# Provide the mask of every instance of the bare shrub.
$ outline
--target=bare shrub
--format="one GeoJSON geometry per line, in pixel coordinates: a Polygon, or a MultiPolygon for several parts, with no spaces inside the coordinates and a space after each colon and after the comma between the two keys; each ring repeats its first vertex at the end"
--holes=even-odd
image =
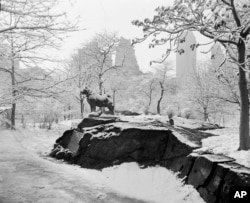
{"type": "Polygon", "coordinates": [[[188,119],[191,119],[189,118],[193,117],[194,114],[193,114],[192,110],[188,108],[184,108],[181,112],[181,117],[188,119]]]}
{"type": "Polygon", "coordinates": [[[173,118],[174,114],[175,116],[175,111],[173,107],[172,106],[168,106],[166,110],[165,111],[166,116],[167,115],[169,119],[173,118]]]}

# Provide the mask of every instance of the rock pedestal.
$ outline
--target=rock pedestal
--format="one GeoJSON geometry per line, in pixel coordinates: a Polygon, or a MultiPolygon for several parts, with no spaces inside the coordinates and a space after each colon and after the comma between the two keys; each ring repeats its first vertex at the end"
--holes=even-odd
{"type": "MultiPolygon", "coordinates": [[[[151,127],[141,126],[137,124],[131,124],[122,122],[106,123],[99,124],[100,120],[92,122],[93,126],[91,127],[84,127],[81,132],[74,130],[66,131],[63,136],[57,139],[56,143],[64,148],[68,149],[73,153],[72,162],[86,168],[91,168],[100,169],[120,163],[132,161],[142,164],[148,164],[152,165],[166,163],[171,163],[174,158],[184,157],[191,153],[195,147],[182,142],[169,130],[161,127],[151,127]]],[[[90,126],[89,119],[86,125],[90,126]]],[[[83,121],[80,125],[84,125],[83,121]]]]}

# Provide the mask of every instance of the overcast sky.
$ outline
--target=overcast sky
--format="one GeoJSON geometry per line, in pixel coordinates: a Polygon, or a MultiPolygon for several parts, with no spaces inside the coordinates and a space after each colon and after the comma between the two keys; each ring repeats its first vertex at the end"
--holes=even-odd
{"type": "MultiPolygon", "coordinates": [[[[108,0],[75,0],[75,3],[73,7],[70,12],[70,15],[79,17],[80,25],[81,27],[86,29],[86,30],[72,34],[72,36],[68,38],[62,49],[65,56],[66,57],[70,55],[70,53],[78,48],[80,48],[83,43],[91,39],[96,33],[104,31],[117,32],[120,36],[124,36],[126,38],[131,39],[142,36],[142,31],[131,23],[134,19],[142,20],[145,18],[150,18],[154,15],[154,11],[156,7],[164,5],[165,6],[171,4],[173,0],[108,0]]],[[[146,42],[135,46],[136,55],[138,63],[142,71],[146,71],[150,70],[149,61],[158,58],[162,55],[162,50],[156,50],[148,49],[148,45],[146,42]]],[[[172,55],[169,60],[174,60],[176,56],[172,55]]]]}

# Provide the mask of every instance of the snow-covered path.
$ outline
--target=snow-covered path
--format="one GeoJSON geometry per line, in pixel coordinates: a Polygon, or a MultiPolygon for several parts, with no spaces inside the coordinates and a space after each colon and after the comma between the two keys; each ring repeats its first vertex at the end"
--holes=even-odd
{"type": "Polygon", "coordinates": [[[101,184],[92,182],[87,179],[83,178],[86,174],[78,168],[65,164],[62,168],[60,164],[51,162],[40,157],[36,154],[28,150],[21,145],[9,131],[1,130],[0,135],[0,203],[49,203],[72,203],[105,202],[113,203],[124,202],[130,203],[133,202],[144,202],[137,200],[123,197],[109,191],[103,186],[101,184]],[[75,169],[77,171],[72,173],[75,169]]]}

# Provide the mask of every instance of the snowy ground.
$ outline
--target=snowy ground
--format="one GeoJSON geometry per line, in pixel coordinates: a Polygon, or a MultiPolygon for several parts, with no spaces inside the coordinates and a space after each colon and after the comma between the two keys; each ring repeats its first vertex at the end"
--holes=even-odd
{"type": "Polygon", "coordinates": [[[9,198],[5,195],[17,194],[17,190],[19,197],[12,201],[4,201],[14,203],[23,198],[28,198],[27,191],[29,187],[33,189],[29,191],[31,199],[36,195],[44,198],[42,192],[47,188],[46,193],[51,194],[50,199],[29,200],[29,202],[58,202],[59,195],[53,196],[47,186],[40,186],[39,182],[41,178],[43,183],[47,181],[52,189],[60,190],[64,195],[59,197],[66,202],[72,199],[72,194],[78,193],[78,199],[82,189],[83,196],[85,196],[85,190],[91,191],[90,199],[85,199],[85,202],[93,202],[92,196],[96,198],[95,202],[109,202],[109,197],[111,202],[141,202],[137,200],[148,202],[157,202],[180,203],[185,202],[200,203],[204,202],[197,191],[191,186],[185,185],[178,179],[174,173],[162,167],[150,167],[142,170],[136,163],[126,163],[116,166],[104,169],[100,171],[85,169],[48,158],[43,157],[44,153],[48,152],[52,149],[55,139],[61,135],[63,131],[70,128],[72,122],[63,122],[55,126],[50,131],[38,129],[23,129],[19,128],[16,132],[10,133],[10,131],[0,131],[1,142],[7,147],[1,149],[0,158],[0,165],[5,159],[11,160],[11,157],[6,157],[6,150],[11,150],[10,156],[19,156],[19,158],[12,158],[17,165],[21,161],[23,168],[28,161],[27,167],[36,166],[42,168],[43,174],[36,174],[35,181],[29,181],[34,174],[30,174],[31,168],[16,172],[12,174],[9,180],[13,181],[12,185],[6,181],[5,173],[11,173],[7,171],[8,166],[0,167],[0,197],[9,198]],[[20,177],[14,177],[20,175],[27,177],[26,186],[18,187],[20,177]],[[27,157],[23,161],[18,159],[23,156],[18,155],[23,154],[32,154],[32,159],[29,161],[27,157]],[[62,185],[58,186],[58,176],[67,180],[62,180],[62,185]],[[132,199],[117,198],[114,194],[132,199]],[[46,174],[50,174],[47,179],[46,174]],[[6,185],[2,189],[1,185],[6,185]],[[53,170],[54,176],[51,175],[53,170]],[[34,188],[38,188],[33,192],[34,188]]]}
{"type": "Polygon", "coordinates": [[[239,124],[237,120],[232,120],[230,125],[229,126],[231,127],[226,127],[222,129],[220,129],[207,131],[205,131],[213,134],[220,135],[218,136],[211,137],[204,139],[203,138],[202,144],[203,148],[200,150],[205,150],[213,152],[217,154],[223,154],[230,157],[234,158],[236,162],[240,164],[250,168],[250,150],[246,151],[239,151],[237,150],[239,146],[239,124]]]}
{"type": "Polygon", "coordinates": [[[154,202],[160,202],[164,203],[169,202],[169,203],[174,202],[178,203],[185,202],[198,202],[196,203],[204,202],[197,193],[192,186],[188,185],[184,185],[181,181],[177,179],[175,174],[168,170],[164,168],[160,167],[152,167],[144,169],[140,169],[136,163],[126,163],[119,166],[104,169],[102,172],[106,179],[106,184],[111,188],[122,194],[147,201],[154,202]]]}

